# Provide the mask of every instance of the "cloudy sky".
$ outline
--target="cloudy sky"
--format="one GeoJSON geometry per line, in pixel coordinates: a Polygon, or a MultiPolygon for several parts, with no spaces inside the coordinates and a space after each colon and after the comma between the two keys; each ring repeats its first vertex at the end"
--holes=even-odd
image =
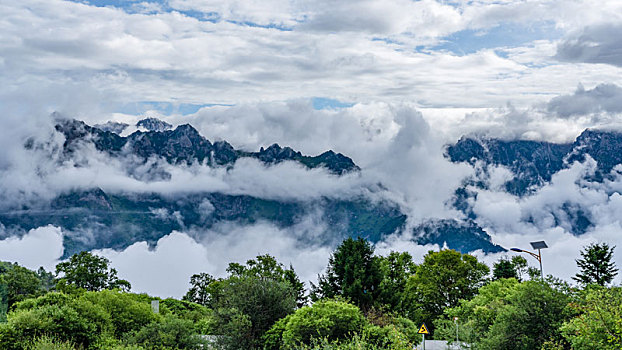
{"type": "MultiPolygon", "coordinates": [[[[411,212],[414,218],[458,215],[444,205],[449,195],[473,169],[445,161],[441,147],[467,133],[486,133],[490,136],[563,142],[572,140],[587,127],[620,128],[622,121],[622,2],[614,0],[496,0],[417,1],[343,0],[198,0],[120,1],[0,0],[0,147],[1,193],[6,196],[34,191],[51,195],[67,188],[68,178],[116,190],[143,184],[128,184],[117,176],[122,165],[92,156],[95,166],[80,173],[57,172],[44,181],[33,175],[43,167],[43,159],[26,160],[17,141],[35,132],[45,133],[41,126],[52,111],[93,123],[111,120],[132,123],[148,114],[176,124],[190,122],[211,140],[226,139],[237,148],[253,150],[276,142],[313,155],[330,148],[352,157],[365,173],[365,179],[332,181],[324,174],[302,174],[300,169],[270,169],[261,185],[251,186],[265,196],[314,196],[336,191],[348,192],[365,182],[382,181],[411,212]],[[275,180],[280,172],[291,175],[293,171],[309,177],[308,186],[293,194],[295,186],[275,180]]],[[[566,278],[571,276],[579,247],[592,241],[618,241],[618,199],[611,196],[611,189],[578,190],[575,179],[591,165],[585,163],[560,174],[546,190],[525,201],[498,191],[484,192],[476,209],[496,242],[508,246],[543,237],[557,243],[554,254],[565,262],[550,271],[566,278]],[[592,204],[602,215],[595,231],[576,238],[558,227],[526,227],[520,218],[526,212],[538,212],[555,201],[564,200],[573,192],[574,200],[592,204]]],[[[155,251],[140,243],[123,252],[104,251],[121,273],[142,291],[179,296],[180,290],[167,289],[154,282],[180,250],[188,252],[167,277],[185,282],[198,264],[215,274],[222,274],[227,261],[252,257],[268,246],[285,262],[294,262],[305,278],[311,278],[324,266],[331,249],[324,247],[305,247],[296,251],[291,232],[263,225],[244,228],[220,228],[222,240],[197,243],[181,232],[163,238],[155,251]],[[150,273],[134,268],[135,255],[152,262],[150,273]]],[[[23,238],[0,241],[0,257],[33,265],[53,266],[62,251],[62,232],[53,227],[40,227],[23,238]]],[[[197,172],[233,192],[257,176],[247,176],[258,164],[242,164],[225,180],[218,174],[197,172]]],[[[402,237],[378,245],[379,250],[402,247],[420,257],[429,247],[416,247],[402,237]]],[[[197,171],[173,177],[176,184],[188,184],[197,171]]]]}

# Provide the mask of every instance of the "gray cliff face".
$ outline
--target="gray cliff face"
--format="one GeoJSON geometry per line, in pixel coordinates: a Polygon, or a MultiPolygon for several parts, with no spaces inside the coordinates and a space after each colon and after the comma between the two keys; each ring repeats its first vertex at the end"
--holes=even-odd
{"type": "MultiPolygon", "coordinates": [[[[465,185],[473,185],[480,188],[487,188],[486,175],[486,165],[506,166],[514,177],[505,183],[505,191],[520,197],[528,196],[550,182],[553,175],[560,171],[569,167],[575,162],[583,162],[589,157],[597,162],[595,173],[584,180],[600,183],[615,176],[615,167],[622,163],[622,132],[589,129],[582,132],[573,143],[559,144],[544,142],[520,140],[510,141],[486,138],[463,137],[456,144],[447,146],[446,155],[452,162],[464,162],[474,165],[478,163],[484,165],[482,172],[475,177],[465,182],[465,185]]],[[[583,234],[593,227],[592,219],[587,208],[582,207],[581,203],[568,203],[560,203],[559,208],[553,208],[552,214],[555,224],[575,234],[583,234]]],[[[477,218],[468,204],[469,198],[476,198],[476,194],[465,187],[456,190],[452,205],[472,219],[477,218]]],[[[534,219],[526,218],[528,222],[534,219]]]]}
{"type": "Polygon", "coordinates": [[[622,163],[622,133],[614,131],[594,130],[586,129],[573,143],[559,144],[537,141],[518,140],[510,141],[487,138],[482,139],[467,137],[463,137],[456,144],[447,146],[446,156],[453,162],[466,162],[473,165],[477,162],[481,162],[485,165],[501,165],[506,167],[513,173],[514,178],[506,184],[507,191],[518,196],[527,195],[551,180],[552,175],[567,167],[576,161],[584,161],[587,155],[597,161],[597,173],[594,180],[599,181],[611,176],[611,172],[615,166],[622,163]]]}

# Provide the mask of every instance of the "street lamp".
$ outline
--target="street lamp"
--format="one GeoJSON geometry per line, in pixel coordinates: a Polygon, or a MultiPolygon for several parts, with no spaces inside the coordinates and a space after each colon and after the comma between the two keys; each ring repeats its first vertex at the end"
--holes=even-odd
{"type": "Polygon", "coordinates": [[[538,241],[534,242],[530,242],[531,245],[533,249],[537,249],[538,251],[538,255],[533,252],[526,250],[525,250],[518,248],[510,248],[510,250],[517,252],[522,252],[530,254],[532,256],[538,260],[540,265],[541,279],[543,279],[542,261],[541,258],[541,249],[548,248],[547,244],[543,241],[538,241]]]}

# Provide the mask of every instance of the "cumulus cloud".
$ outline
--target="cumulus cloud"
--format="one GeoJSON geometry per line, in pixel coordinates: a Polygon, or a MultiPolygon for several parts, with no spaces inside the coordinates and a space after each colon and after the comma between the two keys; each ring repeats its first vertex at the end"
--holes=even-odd
{"type": "MultiPolygon", "coordinates": [[[[476,221],[490,233],[494,242],[505,247],[518,247],[529,250],[528,243],[532,241],[545,240],[551,249],[543,250],[544,257],[545,272],[568,280],[578,271],[573,260],[578,258],[580,249],[592,242],[607,242],[611,245],[619,245],[622,241],[620,237],[611,233],[622,228],[619,218],[621,207],[621,197],[617,189],[618,180],[601,183],[596,183],[585,180],[594,172],[596,165],[595,161],[589,158],[583,163],[576,163],[554,175],[550,183],[544,186],[533,195],[522,198],[518,198],[500,190],[484,190],[470,188],[478,193],[477,199],[473,201],[473,208],[477,216],[476,221]],[[577,235],[572,226],[575,219],[571,217],[573,208],[581,210],[593,225],[583,234],[577,235]]],[[[483,259],[491,263],[501,255],[493,255],[483,259]]],[[[622,254],[617,251],[614,260],[619,264],[622,254]]]]}
{"type": "MultiPolygon", "coordinates": [[[[1,261],[17,262],[21,265],[34,270],[43,267],[49,271],[54,271],[55,266],[59,257],[63,254],[63,236],[62,232],[59,228],[51,226],[46,226],[30,230],[23,236],[11,236],[0,241],[0,257],[1,261]]],[[[4,228],[0,226],[0,231],[4,231],[4,228]]]]}
{"type": "Polygon", "coordinates": [[[329,256],[335,244],[319,240],[315,242],[309,238],[321,234],[321,230],[317,224],[312,221],[306,221],[292,228],[280,229],[270,223],[259,223],[252,225],[241,226],[232,224],[223,224],[207,232],[191,233],[174,232],[160,239],[152,250],[144,242],[136,243],[122,251],[117,251],[106,249],[95,252],[110,259],[113,265],[119,272],[119,276],[132,282],[133,291],[153,294],[164,297],[171,296],[179,298],[188,290],[190,275],[205,272],[217,277],[226,277],[226,268],[230,262],[243,263],[259,255],[268,254],[275,256],[277,260],[287,266],[292,265],[303,282],[316,281],[318,275],[327,265],[329,256]],[[199,235],[198,241],[190,237],[199,235]]]}
{"type": "MultiPolygon", "coordinates": [[[[340,178],[328,178],[333,184],[350,183],[353,189],[380,183],[388,188],[392,199],[403,204],[405,210],[420,219],[427,216],[450,217],[455,214],[444,205],[464,177],[472,171],[464,165],[451,163],[443,157],[443,148],[448,139],[443,130],[431,130],[429,124],[419,111],[411,105],[382,103],[356,104],[352,107],[335,110],[315,110],[306,100],[285,103],[247,104],[229,108],[223,107],[204,108],[192,116],[180,117],[176,121],[191,119],[201,132],[213,139],[224,138],[238,147],[249,149],[267,146],[274,142],[290,146],[307,154],[317,154],[326,149],[331,149],[349,156],[363,169],[361,175],[355,174],[340,178]]],[[[247,179],[249,187],[260,188],[253,184],[259,180],[247,179]]],[[[279,184],[285,192],[288,187],[288,180],[279,184]]],[[[305,190],[293,186],[292,191],[300,192],[305,190]]]]}
{"type": "Polygon", "coordinates": [[[568,117],[580,115],[587,115],[597,113],[607,113],[618,114],[622,112],[622,88],[615,84],[599,84],[592,89],[586,90],[581,84],[572,95],[565,95],[553,98],[547,105],[549,111],[554,112],[562,117],[568,117]]]}
{"type": "Polygon", "coordinates": [[[581,31],[573,35],[561,42],[558,46],[556,58],[573,62],[598,63],[602,63],[622,67],[622,40],[617,34],[622,30],[622,26],[617,22],[612,23],[604,23],[586,27],[581,31]]]}
{"type": "Polygon", "coordinates": [[[465,55],[434,49],[433,45],[446,40],[448,35],[472,29],[484,34],[487,30],[514,23],[526,27],[555,24],[560,28],[576,28],[579,17],[588,23],[597,23],[598,15],[616,13],[616,4],[607,2],[595,8],[587,2],[548,1],[544,4],[537,2],[461,2],[449,4],[437,1],[400,1],[388,3],[380,1],[212,1],[184,0],[170,1],[161,7],[151,6],[142,11],[130,10],[138,6],[98,7],[76,2],[29,0],[0,5],[5,20],[0,25],[6,40],[0,41],[1,70],[4,82],[0,87],[0,96],[22,98],[37,95],[37,103],[56,110],[64,109],[93,118],[103,118],[104,113],[118,111],[129,104],[147,101],[177,104],[230,104],[327,96],[345,101],[412,100],[425,107],[489,107],[501,105],[510,100],[525,104],[546,94],[562,93],[580,81],[591,84],[605,74],[620,77],[619,69],[605,72],[569,64],[561,65],[547,54],[553,42],[546,38],[508,47],[484,49],[465,55]]]}

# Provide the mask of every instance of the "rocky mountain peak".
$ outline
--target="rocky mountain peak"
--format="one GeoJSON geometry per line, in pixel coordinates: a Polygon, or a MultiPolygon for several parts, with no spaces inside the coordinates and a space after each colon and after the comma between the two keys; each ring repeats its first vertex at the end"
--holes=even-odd
{"type": "Polygon", "coordinates": [[[168,130],[172,128],[172,125],[156,118],[150,117],[152,118],[146,118],[139,121],[136,125],[137,127],[147,129],[145,130],[151,131],[160,132],[168,130]]]}

